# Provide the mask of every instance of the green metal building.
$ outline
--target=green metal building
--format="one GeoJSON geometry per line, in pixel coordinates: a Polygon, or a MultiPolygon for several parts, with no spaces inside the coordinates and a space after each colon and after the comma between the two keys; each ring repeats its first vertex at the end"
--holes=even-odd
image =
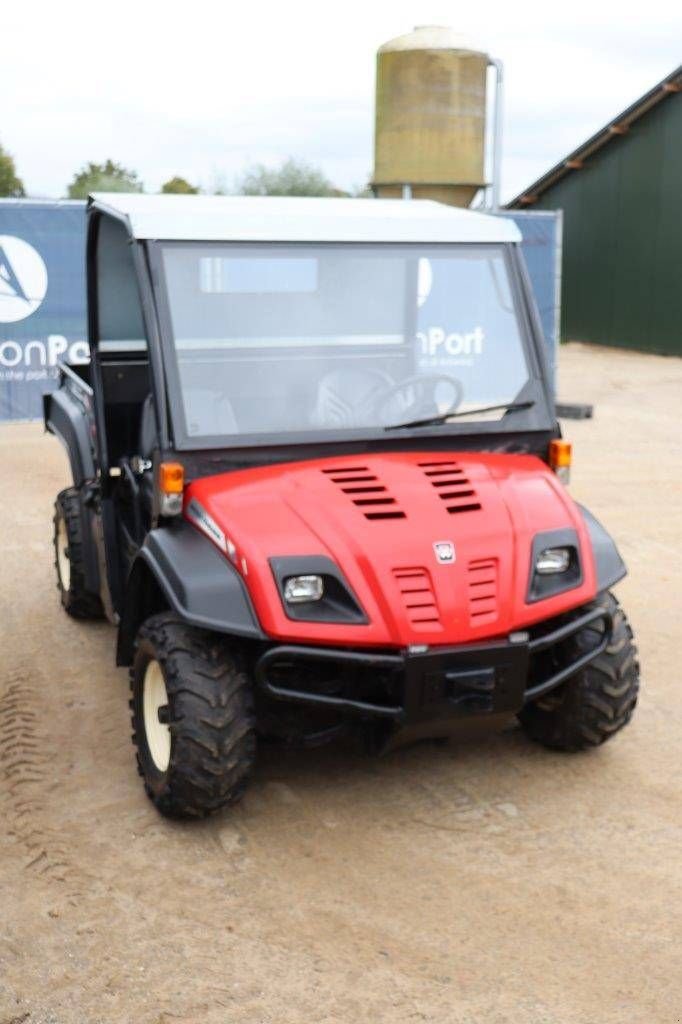
{"type": "Polygon", "coordinates": [[[564,224],[561,338],[682,356],[682,65],[509,203],[509,208],[562,210],[564,224]]]}

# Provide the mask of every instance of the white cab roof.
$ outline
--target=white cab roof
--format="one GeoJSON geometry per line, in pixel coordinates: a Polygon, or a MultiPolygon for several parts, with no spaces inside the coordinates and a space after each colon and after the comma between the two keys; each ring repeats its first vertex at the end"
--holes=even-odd
{"type": "Polygon", "coordinates": [[[449,243],[521,242],[521,235],[511,220],[457,208],[426,200],[157,195],[114,193],[94,193],[90,200],[98,208],[124,218],[132,236],[139,239],[220,241],[449,243]]]}

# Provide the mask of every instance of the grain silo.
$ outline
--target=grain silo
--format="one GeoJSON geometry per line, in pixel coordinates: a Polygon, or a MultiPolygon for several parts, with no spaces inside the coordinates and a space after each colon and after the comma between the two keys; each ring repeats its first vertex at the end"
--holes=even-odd
{"type": "Polygon", "coordinates": [[[486,86],[488,66],[492,63],[487,54],[468,47],[462,37],[449,28],[424,25],[379,47],[377,57],[374,192],[379,197],[398,197],[402,195],[439,200],[456,206],[468,206],[480,188],[485,187],[486,113],[486,86]]]}

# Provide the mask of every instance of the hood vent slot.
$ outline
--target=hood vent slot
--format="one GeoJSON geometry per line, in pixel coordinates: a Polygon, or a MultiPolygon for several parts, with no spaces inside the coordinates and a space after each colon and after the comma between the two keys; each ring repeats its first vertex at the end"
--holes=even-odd
{"type": "Polygon", "coordinates": [[[482,507],[478,500],[476,492],[471,483],[456,461],[441,461],[437,462],[423,462],[418,464],[444,504],[448,513],[453,514],[478,510],[482,507]]]}
{"type": "Polygon", "coordinates": [[[411,627],[416,632],[426,632],[443,629],[429,573],[423,568],[417,567],[394,568],[393,574],[398,586],[411,627]]]}
{"type": "Polygon", "coordinates": [[[471,626],[482,626],[494,622],[498,617],[498,563],[496,558],[470,561],[468,567],[467,581],[468,589],[468,602],[471,626]]]}
{"type": "Polygon", "coordinates": [[[352,502],[368,520],[405,519],[406,515],[399,507],[396,499],[392,497],[376,475],[367,466],[353,466],[321,470],[323,474],[341,489],[343,493],[348,495],[352,502]]]}

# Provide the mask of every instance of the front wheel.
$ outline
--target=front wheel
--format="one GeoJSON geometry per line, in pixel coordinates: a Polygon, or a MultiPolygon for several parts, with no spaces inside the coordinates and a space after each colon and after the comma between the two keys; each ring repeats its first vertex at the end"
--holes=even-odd
{"type": "Polygon", "coordinates": [[[168,612],[147,619],[138,633],[134,661],[130,672],[132,697],[130,702],[138,766],[147,794],[164,815],[177,818],[203,817],[239,800],[243,795],[255,761],[255,733],[250,680],[240,669],[222,637],[185,625],[168,612]]]}
{"type": "MultiPolygon", "coordinates": [[[[597,658],[555,690],[524,708],[519,716],[522,727],[529,737],[552,749],[568,751],[579,751],[600,745],[629,723],[637,701],[639,685],[639,666],[631,628],[616,598],[607,592],[589,606],[579,610],[583,613],[593,607],[603,608],[611,614],[613,623],[612,641],[597,658]]],[[[598,646],[603,636],[604,622],[599,620],[579,631],[567,644],[566,656],[573,660],[598,646]]]]}

